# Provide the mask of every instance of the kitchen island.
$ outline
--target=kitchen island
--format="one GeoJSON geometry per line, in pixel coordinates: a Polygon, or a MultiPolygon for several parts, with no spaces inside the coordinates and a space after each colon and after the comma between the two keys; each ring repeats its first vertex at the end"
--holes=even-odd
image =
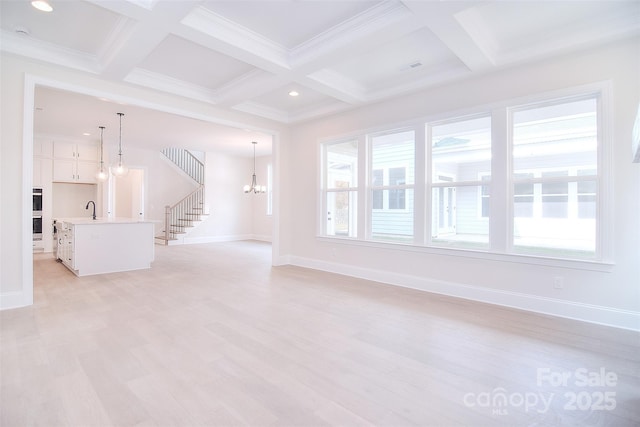
{"type": "Polygon", "coordinates": [[[149,269],[154,258],[154,222],[128,218],[99,218],[94,220],[90,218],[57,218],[56,222],[57,232],[57,246],[56,257],[77,276],[82,276],[142,269],[149,269]]]}

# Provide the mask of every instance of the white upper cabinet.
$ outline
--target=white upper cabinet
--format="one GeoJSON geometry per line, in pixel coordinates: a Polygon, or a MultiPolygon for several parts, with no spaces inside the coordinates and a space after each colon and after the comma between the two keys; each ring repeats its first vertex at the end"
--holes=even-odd
{"type": "Polygon", "coordinates": [[[85,143],[78,143],[66,141],[54,141],[53,146],[53,182],[60,182],[89,183],[96,183],[95,173],[97,172],[99,155],[99,149],[97,144],[85,143]]]}

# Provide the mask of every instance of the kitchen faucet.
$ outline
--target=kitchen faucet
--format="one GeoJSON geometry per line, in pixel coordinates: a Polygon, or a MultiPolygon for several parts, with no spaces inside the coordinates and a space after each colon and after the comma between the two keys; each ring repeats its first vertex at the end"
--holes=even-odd
{"type": "Polygon", "coordinates": [[[85,208],[87,211],[89,208],[89,204],[93,204],[93,214],[92,216],[93,220],[96,220],[96,211],[95,213],[96,207],[95,202],[91,200],[91,201],[88,202],[85,208]]]}

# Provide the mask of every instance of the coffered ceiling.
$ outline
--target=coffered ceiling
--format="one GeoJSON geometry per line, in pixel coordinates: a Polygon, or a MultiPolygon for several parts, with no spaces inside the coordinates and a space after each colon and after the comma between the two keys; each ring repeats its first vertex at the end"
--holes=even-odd
{"type": "Polygon", "coordinates": [[[564,54],[640,34],[640,1],[406,1],[333,0],[189,1],[141,0],[51,0],[54,11],[47,14],[34,9],[27,0],[1,0],[1,50],[98,75],[102,78],[167,92],[286,123],[295,123],[504,67],[564,54]],[[293,89],[300,94],[296,98],[288,95],[293,89]]]}

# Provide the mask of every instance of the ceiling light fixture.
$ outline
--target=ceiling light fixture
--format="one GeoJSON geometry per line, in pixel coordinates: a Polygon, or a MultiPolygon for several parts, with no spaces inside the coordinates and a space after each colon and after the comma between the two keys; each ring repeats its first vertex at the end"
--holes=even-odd
{"type": "Polygon", "coordinates": [[[116,113],[119,115],[120,119],[119,145],[118,158],[118,162],[111,167],[111,173],[117,177],[121,177],[127,175],[129,171],[128,167],[123,163],[122,156],[122,117],[125,113],[116,113]]]}
{"type": "Polygon", "coordinates": [[[299,92],[298,92],[294,90],[293,90],[288,93],[288,94],[293,97],[295,97],[299,96],[299,92]]]}
{"type": "Polygon", "coordinates": [[[106,180],[108,178],[108,174],[106,170],[105,170],[103,158],[103,132],[105,128],[104,126],[99,126],[100,132],[100,166],[98,171],[96,174],[96,179],[101,182],[106,180]]]}
{"type": "Polygon", "coordinates": [[[43,0],[35,0],[31,2],[32,6],[37,9],[44,12],[52,12],[53,8],[47,1],[43,0]]]}
{"type": "Polygon", "coordinates": [[[252,143],[254,147],[254,166],[253,171],[252,180],[250,185],[245,185],[243,189],[245,194],[250,192],[257,193],[263,193],[266,191],[266,187],[264,186],[257,185],[257,180],[255,171],[256,167],[256,148],[257,142],[253,141],[252,143]]]}

